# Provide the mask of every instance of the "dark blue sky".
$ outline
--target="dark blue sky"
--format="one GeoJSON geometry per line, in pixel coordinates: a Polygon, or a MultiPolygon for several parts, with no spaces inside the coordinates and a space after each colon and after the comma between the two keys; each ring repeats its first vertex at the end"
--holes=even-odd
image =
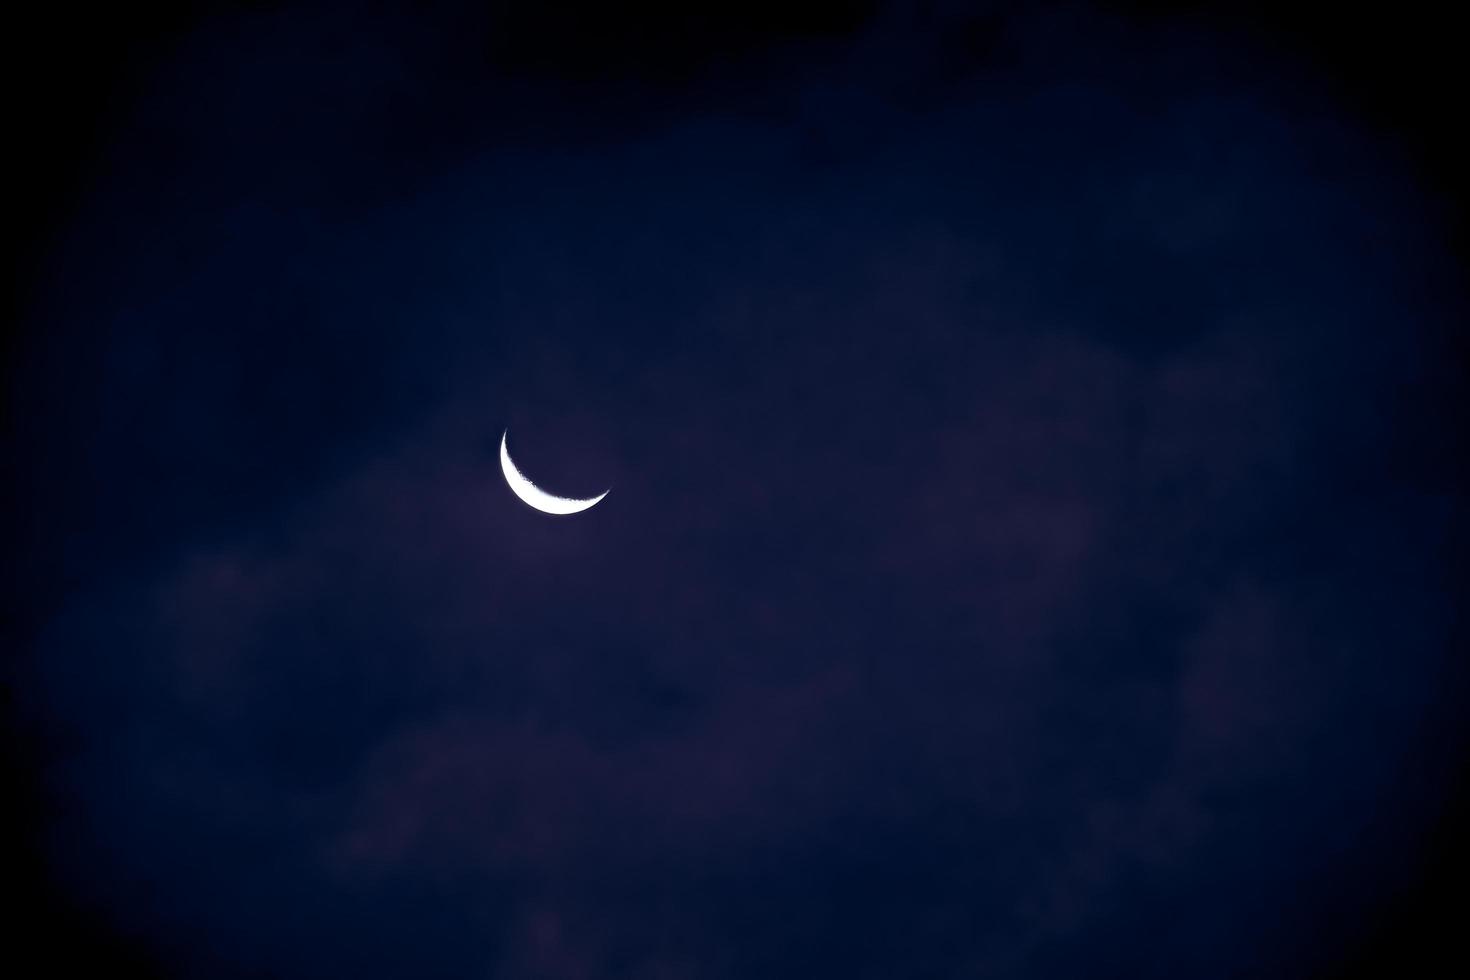
{"type": "Polygon", "coordinates": [[[1446,826],[1464,746],[1461,599],[1464,315],[1460,201],[1414,110],[1287,23],[1119,7],[938,4],[701,13],[337,5],[210,6],[125,25],[107,69],[67,60],[113,95],[55,97],[90,128],[53,155],[66,164],[37,211],[7,391],[14,581],[7,607],[18,821],[39,943],[128,957],[144,976],[314,978],[1296,978],[1391,962],[1437,936],[1446,826]],[[584,515],[546,518],[511,496],[495,459],[506,426],[522,468],[555,493],[611,496],[584,515]]]}

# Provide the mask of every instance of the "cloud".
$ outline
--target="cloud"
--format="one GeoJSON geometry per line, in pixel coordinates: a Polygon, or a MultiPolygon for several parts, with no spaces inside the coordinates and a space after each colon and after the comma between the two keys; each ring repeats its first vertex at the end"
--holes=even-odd
{"type": "MultiPolygon", "coordinates": [[[[1286,963],[1271,923],[1301,922],[1325,866],[1371,881],[1385,860],[1344,858],[1364,839],[1428,709],[1450,618],[1437,542],[1449,515],[1442,488],[1375,462],[1419,416],[1396,400],[1427,359],[1405,266],[1373,247],[1379,230],[1432,254],[1402,181],[1368,164],[1321,182],[1308,166],[1323,147],[1378,158],[1331,123],[1316,128],[1210,74],[1143,96],[1128,81],[1183,69],[1096,49],[1069,80],[1036,56],[943,86],[948,98],[855,85],[836,69],[787,115],[673,114],[627,135],[443,145],[412,164],[364,166],[339,200],[312,181],[361,148],[368,109],[319,136],[331,159],[260,177],[210,143],[179,167],[219,193],[95,213],[97,227],[160,224],[140,258],[77,234],[90,286],[58,306],[74,334],[98,337],[100,377],[49,418],[59,455],[38,460],[38,483],[71,474],[37,520],[73,530],[45,566],[56,591],[36,647],[34,705],[65,747],[48,773],[70,816],[54,830],[57,870],[69,889],[186,962],[293,975],[846,976],[1230,973],[1252,949],[1286,963]],[[529,514],[502,485],[494,448],[508,424],[525,471],[568,494],[615,490],[575,521],[529,514]],[[156,248],[190,241],[173,265],[156,248]]],[[[366,93],[440,84],[413,60],[380,74],[369,50],[366,93]]],[[[255,79],[270,62],[219,37],[244,62],[179,71],[255,79]]],[[[245,100],[249,132],[273,119],[274,89],[245,100]]],[[[73,364],[58,346],[40,375],[69,379],[73,364]]],[[[189,118],[187,92],[149,111],[189,118]]]]}

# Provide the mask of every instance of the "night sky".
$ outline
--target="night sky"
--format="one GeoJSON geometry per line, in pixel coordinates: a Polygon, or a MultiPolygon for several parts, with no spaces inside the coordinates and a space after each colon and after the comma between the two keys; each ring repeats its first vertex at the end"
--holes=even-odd
{"type": "Polygon", "coordinates": [[[1415,977],[1431,957],[1454,957],[1467,903],[1465,586],[1466,211],[1449,25],[1398,7],[1326,20],[1235,4],[792,3],[777,5],[172,3],[140,13],[33,12],[12,24],[8,72],[14,290],[5,355],[5,663],[8,956],[45,962],[18,975],[231,980],[1025,980],[1415,977]],[[517,464],[553,493],[608,498],[578,516],[546,517],[513,497],[496,460],[507,427],[517,464]]]}

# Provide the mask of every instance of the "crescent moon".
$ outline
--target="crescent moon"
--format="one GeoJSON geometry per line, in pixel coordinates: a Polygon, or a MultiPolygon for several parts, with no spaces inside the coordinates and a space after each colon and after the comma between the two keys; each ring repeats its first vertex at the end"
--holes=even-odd
{"type": "Polygon", "coordinates": [[[504,476],[511,490],[524,502],[536,510],[553,515],[569,515],[589,509],[603,499],[612,488],[593,498],[583,499],[566,498],[550,494],[538,487],[517,468],[508,453],[507,444],[508,429],[503,435],[500,450],[500,461],[504,476]]]}

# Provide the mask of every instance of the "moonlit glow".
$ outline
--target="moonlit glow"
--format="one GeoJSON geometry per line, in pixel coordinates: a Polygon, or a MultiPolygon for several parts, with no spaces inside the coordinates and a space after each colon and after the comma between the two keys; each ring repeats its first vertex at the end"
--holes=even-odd
{"type": "Polygon", "coordinates": [[[568,515],[583,511],[595,505],[606,496],[610,489],[595,497],[587,499],[576,499],[557,496],[548,493],[537,486],[518,469],[511,459],[507,446],[508,429],[503,435],[500,450],[500,461],[505,478],[512,491],[525,503],[541,512],[556,515],[568,515]]]}

